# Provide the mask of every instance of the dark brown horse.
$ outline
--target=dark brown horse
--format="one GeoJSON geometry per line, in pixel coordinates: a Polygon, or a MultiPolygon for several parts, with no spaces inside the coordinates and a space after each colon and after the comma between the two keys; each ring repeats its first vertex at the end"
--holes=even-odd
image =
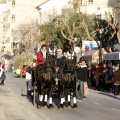
{"type": "Polygon", "coordinates": [[[53,55],[48,54],[46,59],[44,63],[39,65],[38,67],[37,65],[36,72],[36,79],[38,91],[39,97],[39,101],[37,105],[38,108],[42,108],[40,107],[48,105],[47,104],[48,96],[49,94],[49,103],[48,107],[50,108],[53,107],[52,102],[52,94],[55,84],[55,80],[54,80],[56,72],[55,69],[55,56],[53,55]]]}
{"type": "Polygon", "coordinates": [[[66,59],[64,66],[60,71],[59,69],[59,73],[58,76],[61,81],[61,85],[62,89],[61,96],[60,108],[64,108],[64,105],[66,105],[66,107],[71,107],[71,92],[73,93],[73,106],[72,106],[73,108],[77,108],[76,97],[76,78],[77,80],[76,76],[76,72],[75,67],[76,69],[76,64],[75,59],[66,59]]]}

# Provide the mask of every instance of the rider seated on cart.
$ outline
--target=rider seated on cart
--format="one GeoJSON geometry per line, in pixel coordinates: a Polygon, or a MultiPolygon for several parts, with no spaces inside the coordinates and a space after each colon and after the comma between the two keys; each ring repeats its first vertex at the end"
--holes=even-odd
{"type": "Polygon", "coordinates": [[[40,65],[38,64],[43,64],[46,58],[47,52],[47,46],[44,44],[42,45],[40,50],[37,54],[36,66],[40,65]]]}
{"type": "Polygon", "coordinates": [[[64,63],[63,54],[63,53],[62,49],[58,48],[60,49],[57,49],[57,53],[56,66],[57,69],[61,68],[64,63]]]}
{"type": "Polygon", "coordinates": [[[57,48],[57,54],[56,65],[57,69],[58,69],[62,68],[65,62],[65,61],[68,57],[67,52],[64,52],[63,54],[63,50],[59,48],[58,50],[57,48]]]}
{"type": "Polygon", "coordinates": [[[70,53],[69,51],[64,51],[63,53],[63,50],[59,48],[58,50],[57,48],[57,60],[56,64],[57,70],[63,67],[66,59],[75,59],[75,57],[74,53],[70,53]]]}

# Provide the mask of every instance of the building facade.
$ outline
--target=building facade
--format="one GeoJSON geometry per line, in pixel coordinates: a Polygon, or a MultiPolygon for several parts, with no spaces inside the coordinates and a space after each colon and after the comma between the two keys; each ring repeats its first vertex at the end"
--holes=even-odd
{"type": "Polygon", "coordinates": [[[8,18],[7,20],[8,16],[8,15],[6,11],[7,11],[6,4],[0,4],[0,9],[1,7],[0,12],[0,50],[1,54],[2,54],[8,50],[6,49],[8,45],[6,40],[7,40],[6,36],[7,32],[7,28],[8,18]]]}
{"type": "Polygon", "coordinates": [[[15,31],[18,30],[18,26],[24,24],[28,24],[32,22],[33,21],[37,21],[38,17],[38,13],[36,9],[35,10],[36,2],[37,1],[39,0],[6,0],[7,10],[8,11],[2,12],[2,15],[5,17],[1,20],[3,20],[2,24],[2,27],[3,30],[5,26],[5,31],[3,35],[5,36],[4,38],[4,42],[5,40],[7,45],[6,47],[6,51],[3,52],[6,54],[8,53],[12,55],[13,54],[14,46],[15,44],[17,48],[15,48],[16,50],[19,49],[19,43],[21,42],[19,38],[19,36],[15,35],[15,31]],[[3,25],[3,24],[7,24],[5,25],[3,25]]]}
{"type": "Polygon", "coordinates": [[[53,18],[58,15],[65,14],[69,12],[70,12],[72,7],[69,5],[68,6],[68,1],[71,1],[69,0],[60,0],[62,1],[58,0],[45,0],[44,2],[36,6],[36,10],[37,9],[39,13],[39,19],[40,17],[39,22],[41,24],[45,23],[43,22],[48,22],[48,19],[49,21],[52,17],[53,18]]]}
{"type": "MultiPolygon", "coordinates": [[[[47,22],[50,17],[50,16],[54,15],[52,16],[56,15],[65,14],[69,12],[71,12],[72,5],[68,5],[68,3],[69,1],[73,1],[74,0],[66,0],[62,1],[58,0],[47,0],[37,6],[36,7],[37,11],[38,10],[40,17],[40,22],[41,24],[45,22],[47,22]]],[[[105,19],[106,15],[105,17],[105,12],[110,13],[108,14],[112,14],[112,9],[108,6],[115,3],[119,0],[82,0],[82,4],[78,10],[78,12],[82,12],[81,13],[93,15],[98,18],[105,19]]]]}
{"type": "Polygon", "coordinates": [[[113,14],[112,11],[112,10],[109,6],[116,3],[118,0],[82,0],[82,7],[81,5],[80,9],[82,13],[91,14],[98,18],[105,19],[106,17],[105,13],[108,12],[106,13],[113,14]]]}

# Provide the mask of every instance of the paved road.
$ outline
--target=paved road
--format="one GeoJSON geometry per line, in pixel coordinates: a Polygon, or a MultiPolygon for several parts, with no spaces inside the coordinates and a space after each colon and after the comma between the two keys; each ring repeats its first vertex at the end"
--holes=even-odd
{"type": "MultiPolygon", "coordinates": [[[[96,92],[92,90],[90,90],[90,94],[88,98],[82,102],[79,102],[78,105],[79,108],[74,110],[70,108],[69,109],[67,108],[63,110],[58,109],[56,106],[52,109],[42,108],[44,109],[38,109],[34,106],[31,103],[26,97],[27,96],[21,96],[21,88],[22,90],[25,86],[25,79],[15,78],[15,76],[11,73],[7,73],[7,77],[5,86],[0,86],[0,120],[120,120],[120,96],[116,97],[114,95],[102,92],[96,92]]],[[[22,92],[24,92],[23,89],[22,92]]]]}

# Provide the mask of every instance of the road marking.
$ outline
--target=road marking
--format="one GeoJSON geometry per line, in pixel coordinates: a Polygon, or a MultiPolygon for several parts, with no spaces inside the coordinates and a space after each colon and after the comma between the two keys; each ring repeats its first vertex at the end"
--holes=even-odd
{"type": "Polygon", "coordinates": [[[96,102],[92,102],[95,103],[93,104],[100,105],[100,104],[96,102]]]}
{"type": "Polygon", "coordinates": [[[110,108],[115,111],[120,111],[120,110],[114,108],[110,108]]]}

